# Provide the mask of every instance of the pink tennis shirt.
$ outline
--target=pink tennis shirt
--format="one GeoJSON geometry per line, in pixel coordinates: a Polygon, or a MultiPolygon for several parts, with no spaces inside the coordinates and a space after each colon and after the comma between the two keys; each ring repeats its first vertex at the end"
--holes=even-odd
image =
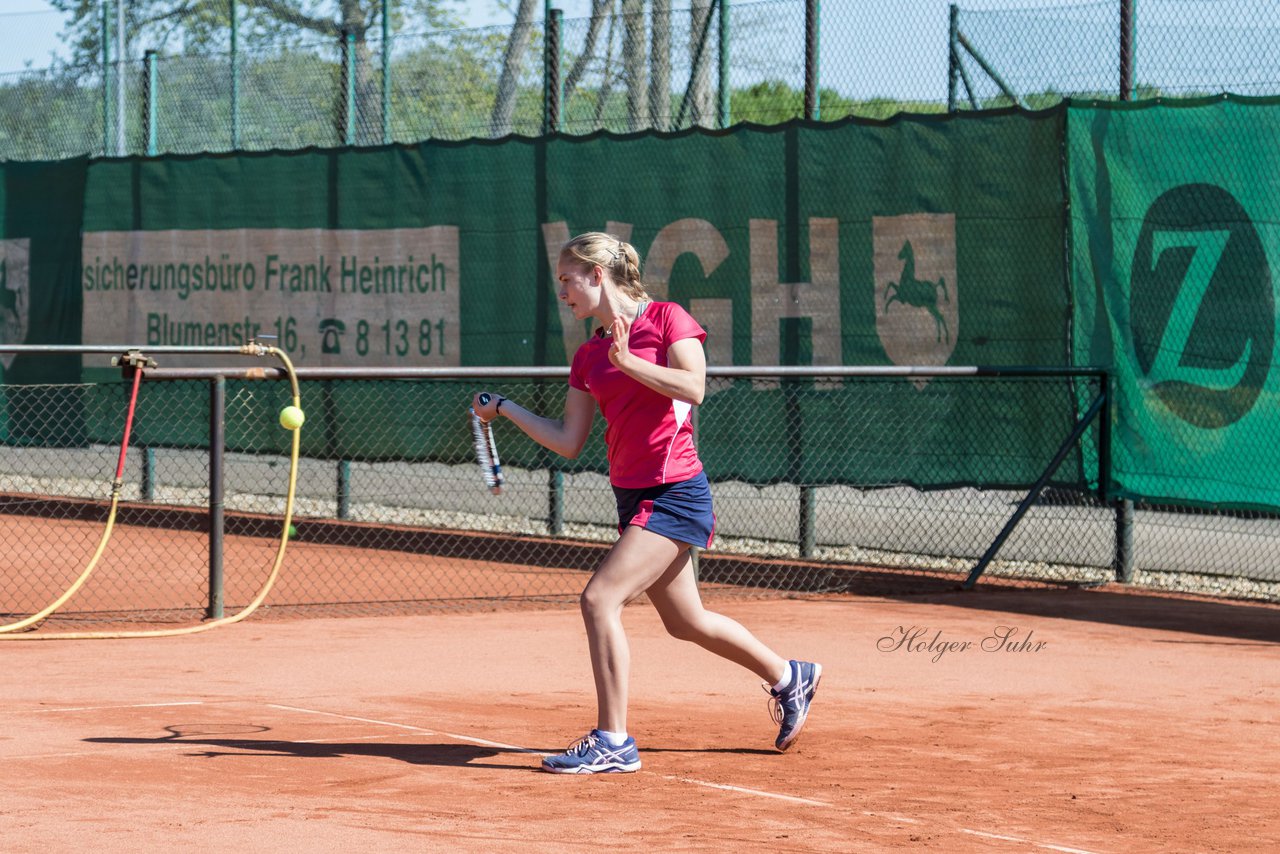
{"type": "MultiPolygon", "coordinates": [[[[691,404],[666,397],[626,375],[609,361],[608,352],[613,339],[594,335],[579,347],[573,358],[569,380],[570,386],[593,395],[607,423],[605,435],[611,484],[623,488],[641,488],[687,480],[703,470],[692,439],[691,404]]],[[[679,304],[669,302],[650,302],[634,322],[629,333],[629,351],[659,366],[667,366],[667,351],[672,343],[689,337],[705,342],[706,332],[679,304]]]]}

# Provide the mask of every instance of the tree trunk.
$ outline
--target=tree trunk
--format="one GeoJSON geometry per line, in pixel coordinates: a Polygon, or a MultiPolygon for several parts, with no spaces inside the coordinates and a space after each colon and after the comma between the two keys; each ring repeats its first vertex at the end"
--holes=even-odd
{"type": "Polygon", "coordinates": [[[648,117],[646,67],[646,34],[644,0],[622,0],[623,32],[623,71],[627,88],[628,130],[636,130],[645,126],[648,117]]]}
{"type": "Polygon", "coordinates": [[[348,63],[355,61],[356,85],[356,135],[354,140],[358,145],[361,123],[360,118],[363,105],[367,99],[362,97],[361,77],[368,78],[368,50],[365,38],[369,25],[357,0],[344,0],[340,5],[339,48],[341,53],[340,76],[335,94],[336,107],[334,111],[336,136],[340,143],[345,143],[349,104],[347,98],[348,63]],[[354,37],[354,54],[348,52],[345,33],[351,33],[354,37]]]}
{"type": "Polygon", "coordinates": [[[524,57],[531,39],[537,0],[520,0],[514,26],[504,56],[503,65],[492,115],[490,133],[492,137],[500,137],[511,133],[519,77],[524,57]]]}
{"type": "Polygon", "coordinates": [[[611,15],[613,0],[593,0],[591,16],[585,41],[582,50],[574,61],[564,82],[563,100],[566,106],[571,95],[587,68],[589,62],[593,59],[600,31],[607,17],[611,15]]]}
{"type": "Polygon", "coordinates": [[[709,124],[714,115],[711,87],[712,44],[709,30],[704,40],[704,31],[710,26],[711,8],[711,0],[693,0],[690,11],[690,54],[691,76],[689,81],[690,101],[690,121],[692,125],[709,124]]]}
{"type": "Polygon", "coordinates": [[[614,37],[615,25],[618,18],[614,15],[610,15],[608,31],[606,37],[606,49],[601,82],[597,95],[593,130],[603,126],[606,106],[610,95],[613,81],[612,60],[612,48],[614,37]]]}
{"type": "Polygon", "coordinates": [[[652,37],[648,103],[650,127],[660,130],[669,130],[671,122],[671,93],[670,89],[671,67],[670,43],[671,39],[671,0],[652,0],[652,37]]]}

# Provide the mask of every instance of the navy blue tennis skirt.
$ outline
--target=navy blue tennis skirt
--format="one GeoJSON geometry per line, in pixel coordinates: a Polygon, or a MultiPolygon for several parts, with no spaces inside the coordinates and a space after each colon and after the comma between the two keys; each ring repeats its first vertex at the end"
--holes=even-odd
{"type": "Polygon", "coordinates": [[[701,472],[689,480],[644,488],[632,489],[613,487],[617,505],[620,534],[629,525],[635,525],[673,540],[708,549],[714,536],[716,518],[712,508],[712,498],[706,474],[701,472]]]}

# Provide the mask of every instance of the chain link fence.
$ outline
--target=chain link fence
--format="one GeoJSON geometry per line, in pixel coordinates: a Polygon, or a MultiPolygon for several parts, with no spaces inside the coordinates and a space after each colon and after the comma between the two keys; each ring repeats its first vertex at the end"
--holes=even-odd
{"type": "MultiPolygon", "coordinates": [[[[1270,49],[1280,29],[1273,0],[1228,0],[1207,5],[1172,0],[1124,0],[979,8],[940,2],[854,4],[852,0],[691,1],[677,4],[607,3],[596,17],[554,17],[513,26],[426,31],[412,18],[397,19],[385,40],[374,16],[358,34],[323,36],[303,29],[278,44],[230,51],[225,38],[206,48],[149,53],[150,31],[127,32],[123,59],[114,40],[106,44],[108,59],[0,72],[0,158],[44,161],[74,156],[284,149],[540,135],[550,127],[569,134],[716,127],[743,122],[774,124],[803,116],[822,120],[1009,106],[1045,107],[1066,97],[1106,98],[1204,95],[1224,91],[1260,95],[1280,93],[1280,62],[1270,49]]],[[[48,29],[61,13],[3,16],[9,28],[48,29]]]]}
{"type": "MultiPolygon", "coordinates": [[[[1087,402],[1102,393],[1097,376],[792,378],[715,378],[695,423],[718,514],[716,542],[697,556],[699,576],[709,597],[853,592],[895,595],[952,590],[966,581],[984,556],[993,558],[976,584],[1048,587],[1107,585],[1126,572],[1137,587],[1280,601],[1280,519],[1262,514],[1137,507],[1125,534],[1122,507],[1104,500],[1097,473],[1107,451],[1099,419],[1090,420],[1077,443],[1067,441],[1087,402]],[[927,384],[933,417],[910,416],[927,384]],[[942,432],[929,422],[941,417],[965,428],[942,432]]],[[[475,459],[465,408],[477,386],[489,385],[537,412],[558,415],[563,404],[563,378],[303,379],[302,398],[306,411],[292,539],[264,613],[368,613],[572,603],[617,532],[599,418],[581,457],[570,461],[546,452],[504,420],[494,426],[508,481],[499,497],[486,491],[475,459]],[[364,454],[344,454],[356,439],[364,454]]],[[[289,469],[288,434],[275,420],[289,398],[283,383],[226,380],[226,446],[220,455],[209,454],[213,380],[143,381],[116,527],[95,575],[50,621],[199,621],[219,597],[230,613],[248,604],[269,572],[282,528],[289,469]],[[211,470],[221,473],[226,535],[210,540],[211,470]]],[[[102,535],[128,396],[126,383],[0,387],[4,455],[0,456],[0,619],[21,619],[56,599],[83,569],[102,535]]]]}
{"type": "Polygon", "coordinates": [[[1280,34],[1280,20],[1274,0],[1226,0],[1210,3],[1189,3],[1178,0],[1099,0],[1095,2],[993,9],[958,8],[951,45],[960,62],[953,99],[959,108],[997,108],[1018,104],[1035,109],[1050,106],[1065,98],[1137,99],[1205,96],[1226,92],[1259,96],[1280,93],[1280,62],[1272,48],[1280,34]]]}

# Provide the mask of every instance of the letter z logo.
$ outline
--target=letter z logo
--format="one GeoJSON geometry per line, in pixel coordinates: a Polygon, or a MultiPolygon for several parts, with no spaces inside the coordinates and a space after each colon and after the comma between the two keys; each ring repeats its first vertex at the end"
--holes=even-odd
{"type": "Polygon", "coordinates": [[[1270,271],[1259,235],[1243,206],[1220,186],[1190,183],[1165,192],[1151,205],[1144,220],[1133,258],[1128,309],[1137,362],[1152,392],[1178,417],[1201,428],[1215,429],[1227,426],[1243,417],[1254,405],[1269,371],[1275,335],[1275,304],[1270,271]]]}

